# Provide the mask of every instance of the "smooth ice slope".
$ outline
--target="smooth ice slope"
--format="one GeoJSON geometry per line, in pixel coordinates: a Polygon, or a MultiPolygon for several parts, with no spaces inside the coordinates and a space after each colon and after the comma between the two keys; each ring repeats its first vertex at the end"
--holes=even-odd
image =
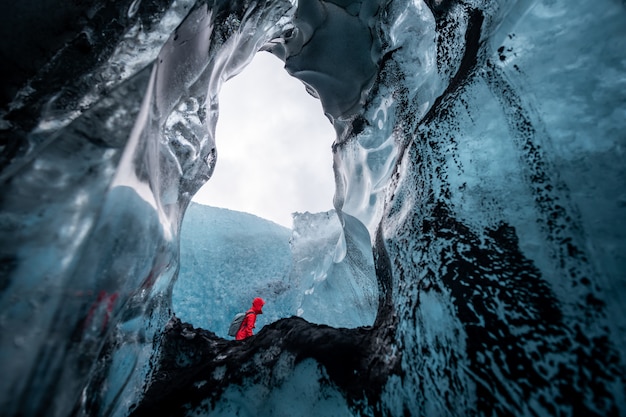
{"type": "Polygon", "coordinates": [[[266,302],[264,314],[257,319],[257,332],[266,324],[289,316],[299,316],[316,323],[345,327],[367,326],[373,323],[376,311],[377,289],[372,257],[352,249],[351,258],[339,263],[333,260],[336,246],[341,236],[341,227],[334,211],[323,213],[294,213],[294,231],[249,214],[191,203],[186,212],[181,231],[181,266],[172,296],[172,309],[178,318],[197,327],[206,328],[225,338],[230,321],[235,314],[248,309],[254,297],[262,297],[266,302]]]}
{"type": "Polygon", "coordinates": [[[566,0],[222,1],[124,1],[54,2],[46,0],[3,5],[2,24],[3,89],[0,98],[0,325],[0,408],[4,415],[194,416],[237,410],[242,416],[297,410],[343,415],[400,416],[609,416],[626,414],[626,317],[624,306],[626,269],[625,140],[626,8],[617,0],[566,0]],[[214,138],[221,84],[237,74],[260,49],[275,54],[320,102],[337,135],[333,148],[335,184],[334,206],[340,230],[329,264],[325,249],[305,268],[314,274],[295,291],[306,319],[325,312],[322,299],[337,308],[346,288],[365,288],[358,271],[374,267],[378,292],[355,292],[355,300],[378,300],[373,325],[341,329],[290,316],[267,324],[254,338],[240,344],[174,318],[171,295],[180,269],[180,229],[192,195],[211,177],[218,154],[214,138]],[[350,284],[335,286],[325,265],[337,265],[350,284]],[[240,391],[264,408],[250,410],[236,402],[240,391]]]}
{"type": "Polygon", "coordinates": [[[172,307],[177,317],[195,326],[209,329],[226,338],[231,318],[237,313],[249,309],[254,296],[264,298],[267,304],[264,314],[257,322],[257,331],[266,323],[274,321],[280,317],[287,317],[295,313],[292,302],[286,293],[290,290],[289,274],[292,267],[292,258],[289,246],[290,230],[276,224],[249,214],[192,203],[186,213],[181,232],[181,268],[172,294],[172,307]]]}

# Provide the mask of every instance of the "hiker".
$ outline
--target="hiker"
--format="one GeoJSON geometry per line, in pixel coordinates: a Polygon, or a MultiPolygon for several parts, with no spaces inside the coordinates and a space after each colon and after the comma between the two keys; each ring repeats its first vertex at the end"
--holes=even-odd
{"type": "Polygon", "coordinates": [[[253,329],[255,328],[256,318],[257,314],[263,314],[262,308],[265,303],[265,301],[261,298],[258,297],[253,300],[251,308],[247,311],[245,316],[238,331],[237,331],[235,339],[238,340],[242,340],[247,338],[253,335],[253,329]]]}

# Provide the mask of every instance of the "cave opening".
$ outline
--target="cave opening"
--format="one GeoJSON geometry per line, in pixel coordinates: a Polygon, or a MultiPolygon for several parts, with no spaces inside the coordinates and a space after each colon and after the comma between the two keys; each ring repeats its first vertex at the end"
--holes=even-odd
{"type": "Polygon", "coordinates": [[[332,125],[324,115],[320,100],[307,93],[303,84],[284,70],[282,61],[268,52],[258,52],[242,72],[224,83],[219,94],[219,116],[216,129],[217,162],[213,175],[195,195],[193,201],[201,204],[254,214],[288,228],[292,228],[292,212],[307,212],[314,213],[330,210],[335,189],[331,148],[335,134],[332,125]]]}
{"type": "Polygon", "coordinates": [[[282,61],[268,53],[258,53],[241,73],[224,83],[219,94],[219,116],[216,132],[217,161],[213,175],[194,197],[184,217],[180,234],[180,270],[172,295],[172,309],[182,321],[210,330],[226,338],[228,326],[234,314],[248,309],[253,298],[259,296],[267,300],[264,314],[257,322],[256,333],[265,325],[285,317],[297,315],[316,323],[348,327],[373,324],[377,304],[376,281],[371,253],[367,253],[360,269],[351,266],[352,258],[335,264],[332,259],[343,233],[340,221],[332,209],[334,182],[332,146],[335,132],[323,112],[320,101],[307,93],[303,84],[284,70],[282,61]],[[297,240],[304,233],[307,239],[297,240]],[[353,311],[346,315],[343,309],[353,311]]]}

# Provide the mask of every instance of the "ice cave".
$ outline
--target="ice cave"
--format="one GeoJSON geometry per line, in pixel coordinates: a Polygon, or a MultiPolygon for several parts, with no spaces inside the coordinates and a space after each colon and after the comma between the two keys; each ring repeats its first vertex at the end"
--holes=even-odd
{"type": "Polygon", "coordinates": [[[152,416],[626,416],[626,67],[626,3],[622,0],[159,0],[79,1],[25,0],[1,5],[0,188],[0,414],[4,416],[152,416]],[[221,86],[242,71],[257,53],[272,53],[320,104],[336,135],[333,145],[334,209],[325,213],[296,213],[292,231],[244,214],[199,206],[190,200],[216,169],[221,138],[215,136],[221,86]],[[224,301],[224,294],[235,290],[252,268],[260,278],[247,291],[261,292],[273,305],[255,336],[241,342],[226,336],[224,328],[236,308],[224,301]]]}

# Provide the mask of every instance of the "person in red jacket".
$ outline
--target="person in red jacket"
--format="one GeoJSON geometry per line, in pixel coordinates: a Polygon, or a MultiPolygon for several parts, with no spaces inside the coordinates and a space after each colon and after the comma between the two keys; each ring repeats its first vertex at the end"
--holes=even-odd
{"type": "Polygon", "coordinates": [[[247,311],[245,316],[237,333],[235,339],[238,340],[242,340],[247,338],[253,335],[253,329],[255,328],[256,318],[257,314],[263,314],[262,308],[266,302],[261,298],[258,297],[253,300],[251,308],[247,311]]]}

